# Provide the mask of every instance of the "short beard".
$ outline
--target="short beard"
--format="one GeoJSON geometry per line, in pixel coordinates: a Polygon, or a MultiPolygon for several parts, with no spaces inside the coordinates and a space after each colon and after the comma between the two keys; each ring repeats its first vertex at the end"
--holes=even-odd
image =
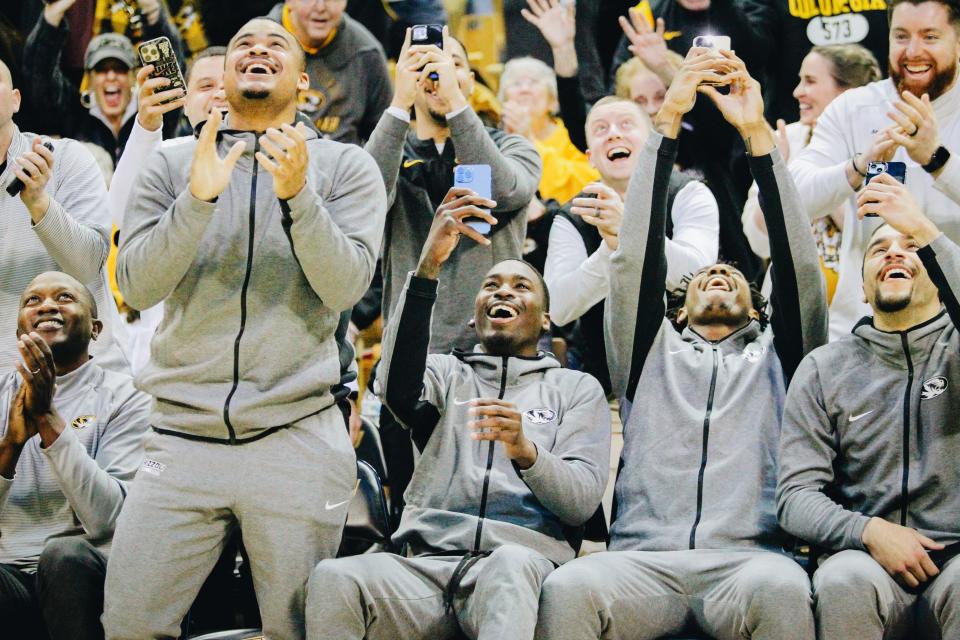
{"type": "Polygon", "coordinates": [[[901,297],[893,298],[886,298],[878,291],[875,302],[876,310],[886,313],[893,313],[901,311],[909,306],[912,300],[912,294],[909,293],[901,297]]]}
{"type": "Polygon", "coordinates": [[[246,89],[241,91],[241,95],[244,99],[253,100],[262,100],[266,99],[270,97],[270,91],[266,90],[258,90],[246,89]]]}
{"type": "Polygon", "coordinates": [[[900,95],[905,91],[909,91],[917,97],[921,97],[923,93],[927,93],[930,99],[934,100],[942,95],[948,88],[955,79],[957,67],[955,63],[942,70],[936,69],[933,79],[924,87],[919,88],[915,91],[907,85],[906,77],[899,72],[900,64],[894,65],[890,68],[889,73],[890,77],[894,82],[900,95]]]}
{"type": "Polygon", "coordinates": [[[445,114],[441,114],[433,110],[427,109],[427,112],[430,117],[437,125],[445,128],[449,126],[449,122],[445,114]]]}

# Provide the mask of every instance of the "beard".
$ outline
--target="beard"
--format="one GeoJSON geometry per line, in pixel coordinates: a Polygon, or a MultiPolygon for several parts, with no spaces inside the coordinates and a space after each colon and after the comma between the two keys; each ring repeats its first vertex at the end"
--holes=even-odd
{"type": "Polygon", "coordinates": [[[445,114],[442,114],[427,108],[427,112],[432,120],[439,126],[446,128],[449,124],[445,114]]]}
{"type": "Polygon", "coordinates": [[[262,89],[244,89],[241,91],[241,95],[244,99],[251,100],[263,100],[269,98],[271,94],[270,90],[262,89]]]}
{"type": "Polygon", "coordinates": [[[945,92],[955,79],[957,66],[955,61],[950,66],[941,70],[934,62],[934,72],[933,79],[921,86],[912,86],[904,74],[900,72],[901,64],[890,65],[889,74],[894,83],[900,95],[904,91],[908,91],[919,98],[924,93],[928,94],[931,100],[935,100],[945,92]]]}
{"type": "Polygon", "coordinates": [[[896,296],[885,297],[882,292],[877,291],[875,302],[876,310],[886,313],[893,313],[898,312],[908,307],[912,300],[912,291],[896,296]]]}

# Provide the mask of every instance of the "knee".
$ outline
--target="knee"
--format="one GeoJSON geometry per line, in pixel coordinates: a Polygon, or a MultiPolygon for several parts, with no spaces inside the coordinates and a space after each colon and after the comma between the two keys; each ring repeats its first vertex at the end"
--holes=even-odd
{"type": "Polygon", "coordinates": [[[540,610],[547,609],[559,616],[563,611],[571,609],[577,603],[585,603],[592,599],[593,595],[602,582],[602,577],[588,565],[585,558],[569,562],[552,572],[546,579],[541,587],[540,610]]]}
{"type": "Polygon", "coordinates": [[[48,542],[39,556],[37,572],[38,579],[43,580],[72,574],[88,565],[90,547],[89,543],[80,538],[70,537],[54,539],[48,542]]]}
{"type": "Polygon", "coordinates": [[[752,594],[752,604],[761,608],[778,610],[787,607],[793,609],[810,608],[812,602],[811,585],[806,573],[802,568],[791,560],[785,558],[771,564],[765,564],[756,571],[751,571],[747,577],[746,592],[752,594]]]}
{"type": "Polygon", "coordinates": [[[330,603],[335,593],[341,600],[351,594],[358,594],[359,589],[356,577],[349,572],[343,564],[336,559],[327,559],[318,563],[311,573],[307,583],[306,602],[308,608],[322,607],[326,603],[330,603]]]}
{"type": "Polygon", "coordinates": [[[875,590],[877,573],[884,571],[868,554],[859,551],[847,550],[838,553],[828,559],[814,574],[813,583],[814,594],[818,599],[867,593],[875,590]]]}

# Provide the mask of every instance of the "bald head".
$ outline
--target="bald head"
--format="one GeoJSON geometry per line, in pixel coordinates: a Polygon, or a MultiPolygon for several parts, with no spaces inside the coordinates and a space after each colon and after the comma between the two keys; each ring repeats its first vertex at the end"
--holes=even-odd
{"type": "Polygon", "coordinates": [[[0,82],[5,84],[12,88],[13,84],[12,74],[8,66],[0,59],[0,82]]]}
{"type": "Polygon", "coordinates": [[[98,319],[98,307],[94,297],[88,288],[83,284],[68,274],[56,271],[50,271],[39,274],[29,283],[21,298],[21,309],[25,304],[28,297],[41,290],[59,290],[70,293],[75,293],[79,303],[83,305],[89,313],[92,319],[98,319]]]}

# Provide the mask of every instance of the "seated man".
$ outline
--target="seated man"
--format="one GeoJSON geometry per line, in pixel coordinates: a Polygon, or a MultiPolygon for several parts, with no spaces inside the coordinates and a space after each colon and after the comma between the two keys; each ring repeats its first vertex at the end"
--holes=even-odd
{"type": "MultiPolygon", "coordinates": [[[[585,125],[590,162],[600,171],[601,181],[587,185],[582,194],[563,207],[551,228],[544,276],[553,294],[551,318],[555,324],[564,325],[579,320],[576,326],[571,326],[573,340],[582,360],[582,369],[598,378],[605,390],[610,391],[610,378],[607,369],[603,333],[604,302],[610,291],[610,257],[617,247],[627,189],[651,127],[649,119],[638,104],[630,100],[611,96],[601,99],[589,112],[585,125]]],[[[670,175],[667,190],[667,238],[665,245],[667,264],[666,288],[671,291],[683,286],[683,276],[717,261],[719,229],[717,201],[705,184],[678,170],[670,175]]]]}
{"type": "Polygon", "coordinates": [[[782,464],[777,492],[780,521],[784,529],[834,553],[820,565],[813,579],[815,614],[820,638],[959,638],[960,562],[953,560],[960,544],[960,465],[960,438],[957,427],[960,307],[956,294],[960,279],[960,249],[925,216],[905,187],[885,174],[873,179],[858,197],[858,216],[877,214],[884,223],[869,238],[862,269],[864,296],[874,315],[861,320],[850,335],[814,351],[798,367],[785,405],[780,459],[782,464]]]}
{"type": "Polygon", "coordinates": [[[784,537],[777,525],[774,499],[780,418],[787,382],[805,353],[826,341],[826,307],[817,253],[803,208],[764,118],[759,84],[748,75],[743,63],[727,50],[719,60],[700,48],[692,49],[669,91],[630,183],[618,248],[611,258],[611,280],[605,321],[608,361],[614,390],[618,393],[624,426],[624,447],[615,488],[616,516],[610,528],[610,551],[575,560],[552,574],[544,583],[537,637],[552,640],[597,638],[633,640],[655,639],[693,627],[717,639],[813,639],[814,629],[809,582],[803,568],[781,553],[784,537]],[[681,118],[693,106],[697,90],[708,95],[744,139],[772,238],[774,285],[770,323],[765,322],[765,303],[737,269],[722,262],[692,274],[674,323],[664,317],[666,200],[666,191],[675,157],[681,118]],[[704,81],[730,85],[729,95],[721,95],[704,81]]]}
{"type": "Polygon", "coordinates": [[[102,369],[87,353],[91,340],[96,340],[102,327],[92,294],[74,278],[61,272],[47,272],[35,277],[21,297],[17,334],[23,363],[0,380],[0,614],[6,638],[33,638],[44,625],[51,639],[103,638],[100,622],[106,564],[103,547],[110,542],[115,522],[127,492],[125,483],[134,476],[142,457],[143,440],[148,427],[149,397],[135,389],[129,376],[102,369]]]}
{"type": "Polygon", "coordinates": [[[579,529],[599,506],[609,471],[610,412],[599,384],[586,374],[562,368],[550,354],[536,351],[539,337],[549,326],[547,289],[538,272],[520,260],[504,260],[486,273],[474,302],[474,318],[480,345],[475,351],[428,355],[432,314],[441,268],[454,250],[462,233],[482,245],[491,242],[466,224],[465,217],[497,221],[480,207],[491,208],[496,204],[465,189],[451,189],[439,207],[416,271],[408,279],[385,338],[381,368],[382,399],[411,434],[422,454],[405,496],[407,502],[393,543],[407,548],[407,557],[385,553],[322,561],[309,579],[307,612],[308,638],[377,639],[453,638],[459,628],[473,639],[531,639],[535,630],[540,584],[555,566],[573,558],[579,545],[579,529]]]}

